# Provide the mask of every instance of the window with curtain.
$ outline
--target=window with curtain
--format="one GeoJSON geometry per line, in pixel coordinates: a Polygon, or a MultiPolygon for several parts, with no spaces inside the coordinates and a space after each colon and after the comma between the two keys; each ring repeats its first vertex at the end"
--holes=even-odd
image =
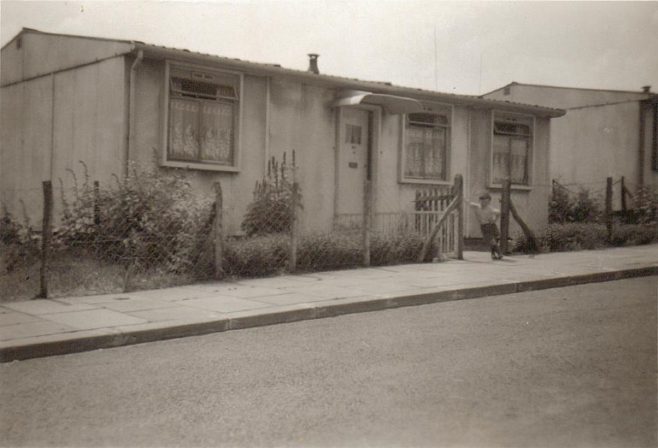
{"type": "Polygon", "coordinates": [[[510,178],[512,184],[523,185],[529,185],[530,179],[530,162],[532,147],[532,132],[530,124],[495,120],[493,132],[492,175],[492,180],[494,184],[501,184],[505,179],[510,178]]]}
{"type": "Polygon", "coordinates": [[[239,113],[239,97],[238,93],[239,79],[236,75],[200,72],[196,70],[172,67],[170,71],[169,86],[169,100],[167,160],[235,166],[236,139],[239,113]]]}
{"type": "Polygon", "coordinates": [[[448,176],[448,162],[450,139],[450,122],[446,115],[431,113],[415,113],[407,115],[406,119],[404,153],[404,180],[429,180],[446,181],[448,176]]]}

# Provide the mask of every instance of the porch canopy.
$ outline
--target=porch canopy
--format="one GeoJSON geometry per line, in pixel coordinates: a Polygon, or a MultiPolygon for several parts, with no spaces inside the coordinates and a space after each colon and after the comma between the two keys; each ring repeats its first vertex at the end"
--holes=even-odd
{"type": "Polygon", "coordinates": [[[423,110],[421,102],[412,98],[386,94],[381,94],[357,90],[342,91],[339,98],[332,103],[333,107],[355,106],[361,104],[379,105],[383,107],[385,111],[391,114],[405,114],[419,112],[423,110]]]}

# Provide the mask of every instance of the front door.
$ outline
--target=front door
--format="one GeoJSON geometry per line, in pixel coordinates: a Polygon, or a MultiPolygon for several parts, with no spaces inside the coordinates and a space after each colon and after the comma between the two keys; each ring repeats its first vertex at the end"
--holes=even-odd
{"type": "Polygon", "coordinates": [[[362,214],[364,209],[364,185],[368,168],[368,154],[370,142],[369,123],[369,111],[347,107],[342,110],[341,128],[339,133],[338,172],[338,185],[337,214],[362,214]]]}

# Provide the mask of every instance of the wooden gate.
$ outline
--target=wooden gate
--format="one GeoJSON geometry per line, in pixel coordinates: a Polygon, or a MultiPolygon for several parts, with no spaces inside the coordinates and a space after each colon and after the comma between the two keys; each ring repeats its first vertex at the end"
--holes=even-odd
{"type": "Polygon", "coordinates": [[[461,176],[456,176],[454,185],[421,189],[416,190],[415,199],[414,224],[417,232],[426,238],[430,238],[433,232],[435,233],[435,240],[439,253],[445,256],[462,259],[463,243],[463,198],[461,192],[461,176]],[[438,230],[434,227],[441,221],[438,230]]]}

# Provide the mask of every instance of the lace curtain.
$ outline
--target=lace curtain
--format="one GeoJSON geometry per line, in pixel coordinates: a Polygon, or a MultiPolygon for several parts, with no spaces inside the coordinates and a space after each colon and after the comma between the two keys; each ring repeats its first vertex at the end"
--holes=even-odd
{"type": "Polygon", "coordinates": [[[420,127],[416,126],[409,126],[406,130],[406,163],[405,176],[415,178],[423,178],[430,179],[445,180],[446,174],[447,129],[443,128],[420,127]]]}
{"type": "Polygon", "coordinates": [[[206,102],[178,99],[172,99],[170,104],[169,159],[176,160],[196,160],[209,161],[232,165],[233,152],[235,112],[233,103],[206,102]]]}
{"type": "Polygon", "coordinates": [[[512,183],[528,185],[528,166],[529,142],[527,138],[498,135],[494,135],[493,163],[493,182],[500,185],[508,176],[511,156],[511,170],[510,177],[512,183]]]}

